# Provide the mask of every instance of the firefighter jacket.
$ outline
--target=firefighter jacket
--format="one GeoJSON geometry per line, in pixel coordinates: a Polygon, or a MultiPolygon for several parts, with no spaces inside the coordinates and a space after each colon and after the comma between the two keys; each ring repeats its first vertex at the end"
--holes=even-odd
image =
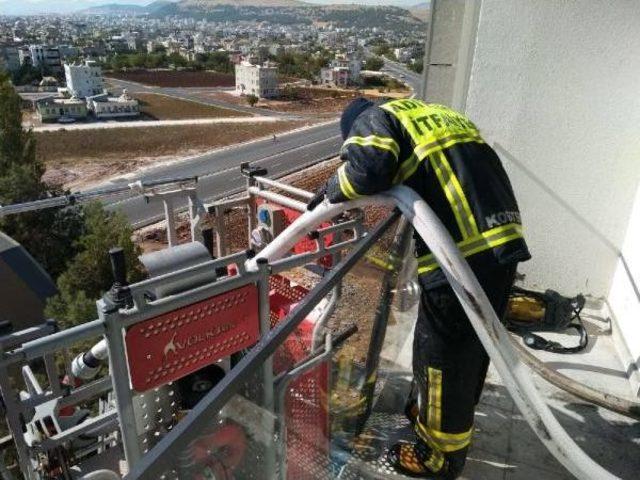
{"type": "MultiPolygon", "coordinates": [[[[464,116],[446,107],[411,99],[384,102],[365,111],[356,120],[341,150],[341,158],[345,161],[327,184],[327,195],[332,204],[384,191],[397,184],[404,184],[414,189],[433,209],[453,237],[464,256],[488,259],[499,264],[507,264],[528,260],[530,256],[523,236],[520,213],[510,182],[498,156],[482,138],[476,126],[464,116]]],[[[444,283],[444,277],[435,259],[421,239],[417,238],[416,247],[419,274],[433,279],[434,284],[444,283]]]]}

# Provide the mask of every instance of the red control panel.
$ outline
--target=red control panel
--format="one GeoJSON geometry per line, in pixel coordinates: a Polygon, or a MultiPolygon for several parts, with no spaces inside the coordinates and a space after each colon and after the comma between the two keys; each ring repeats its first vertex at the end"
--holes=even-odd
{"type": "Polygon", "coordinates": [[[181,378],[220,359],[256,343],[259,337],[258,298],[257,287],[252,284],[234,290],[136,324],[127,330],[125,339],[131,382],[134,390],[142,392],[181,378]]]}

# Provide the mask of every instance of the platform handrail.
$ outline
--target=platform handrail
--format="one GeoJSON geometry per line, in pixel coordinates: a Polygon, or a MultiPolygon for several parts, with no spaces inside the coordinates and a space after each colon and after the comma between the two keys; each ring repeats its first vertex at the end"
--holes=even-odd
{"type": "Polygon", "coordinates": [[[282,322],[272,329],[194,408],[184,419],[180,422],[152,449],[131,467],[126,479],[153,479],[160,478],[164,471],[170,469],[174,457],[165,453],[176,446],[185,447],[198,437],[198,433],[206,422],[202,419],[210,419],[216,415],[229,400],[247,381],[251,380],[264,361],[274,354],[276,350],[289,336],[315,307],[365,254],[369,249],[393,224],[399,217],[399,212],[395,211],[373,229],[370,233],[360,240],[343,260],[322,279],[310,293],[297,304],[282,322]]]}

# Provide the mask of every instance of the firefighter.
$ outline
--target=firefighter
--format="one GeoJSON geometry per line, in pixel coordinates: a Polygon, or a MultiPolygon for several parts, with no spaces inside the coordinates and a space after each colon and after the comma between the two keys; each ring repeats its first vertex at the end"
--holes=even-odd
{"type": "MultiPolygon", "coordinates": [[[[308,208],[312,209],[326,198],[333,204],[384,191],[399,183],[411,187],[431,206],[454,239],[476,275],[499,317],[503,317],[518,263],[529,259],[530,255],[523,236],[519,209],[508,177],[496,153],[482,138],[477,128],[469,119],[449,108],[412,99],[388,100],[375,104],[360,97],[345,108],[340,125],[344,141],[341,151],[342,164],[335,174],[310,202],[308,208]]],[[[399,472],[419,478],[457,478],[463,470],[473,431],[474,411],[484,384],[489,358],[438,264],[422,240],[416,236],[416,249],[421,297],[413,347],[414,394],[408,399],[405,412],[413,424],[416,436],[416,443],[399,443],[391,447],[388,459],[399,472]]]]}

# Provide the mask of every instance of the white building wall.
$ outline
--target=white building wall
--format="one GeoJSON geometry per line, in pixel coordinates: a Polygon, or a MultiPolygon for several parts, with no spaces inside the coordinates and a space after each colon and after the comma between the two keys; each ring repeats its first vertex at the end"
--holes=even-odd
{"type": "Polygon", "coordinates": [[[640,366],[640,142],[640,2],[629,0],[611,2],[584,0],[515,2],[511,0],[482,0],[466,105],[467,114],[479,125],[489,143],[501,145],[498,152],[505,162],[521,205],[527,237],[534,259],[520,267],[530,286],[559,289],[563,294],[588,293],[607,298],[614,317],[618,346],[631,371],[640,366]],[[620,251],[624,255],[628,268],[621,262],[620,251]]]}
{"type": "Polygon", "coordinates": [[[236,94],[253,95],[263,98],[275,96],[278,92],[277,68],[273,67],[266,67],[248,64],[237,64],[235,68],[236,94]]]}
{"type": "Polygon", "coordinates": [[[64,67],[67,87],[72,94],[79,98],[84,98],[102,93],[104,89],[104,85],[101,68],[91,62],[84,65],[71,65],[65,64],[64,67]]]}
{"type": "Polygon", "coordinates": [[[609,305],[616,320],[617,334],[623,337],[625,341],[618,344],[620,356],[630,364],[635,363],[636,367],[635,373],[631,368],[632,376],[640,397],[640,373],[638,369],[640,369],[640,187],[636,194],[635,202],[629,220],[627,233],[622,248],[622,257],[617,261],[609,296],[609,305]]]}
{"type": "Polygon", "coordinates": [[[594,2],[590,0],[517,2],[510,0],[483,0],[481,9],[467,101],[467,113],[479,126],[489,142],[501,144],[524,169],[499,152],[505,161],[521,204],[527,236],[534,258],[522,267],[530,283],[559,289],[568,294],[580,291],[607,296],[616,266],[618,249],[622,247],[640,174],[638,127],[640,123],[640,20],[640,1],[617,1],[614,8],[609,2],[594,2]],[[538,178],[552,193],[546,192],[531,176],[538,178]],[[576,215],[561,206],[564,202],[576,215]]]}

